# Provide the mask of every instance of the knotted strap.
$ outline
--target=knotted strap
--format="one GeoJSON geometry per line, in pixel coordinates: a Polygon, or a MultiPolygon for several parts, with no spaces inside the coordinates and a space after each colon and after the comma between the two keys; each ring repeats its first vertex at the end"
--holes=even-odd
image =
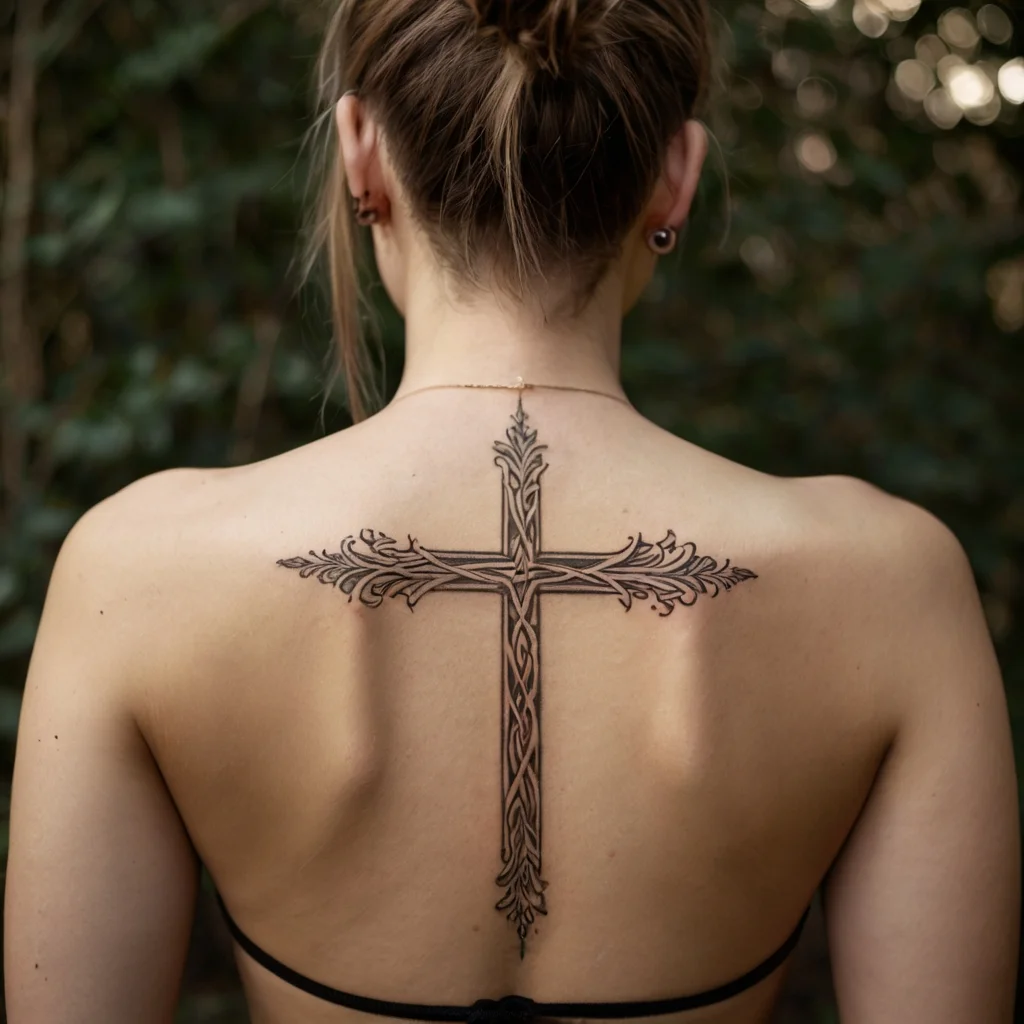
{"type": "Polygon", "coordinates": [[[467,1024],[527,1024],[537,1016],[537,1003],[526,997],[513,995],[504,997],[498,1000],[480,999],[470,1008],[467,1018],[467,1024]]]}

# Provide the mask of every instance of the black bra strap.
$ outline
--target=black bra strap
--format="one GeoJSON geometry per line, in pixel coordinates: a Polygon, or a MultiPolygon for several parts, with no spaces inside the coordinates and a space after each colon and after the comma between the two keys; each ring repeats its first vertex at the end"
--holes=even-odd
{"type": "Polygon", "coordinates": [[[606,1003],[539,1003],[524,997],[511,996],[498,1000],[480,1000],[472,1006],[425,1005],[385,1001],[346,993],[313,980],[286,966],[254,943],[236,924],[218,893],[218,901],[233,938],[254,961],[292,986],[329,1003],[367,1014],[410,1020],[467,1022],[471,1024],[511,1024],[528,1021],[536,1017],[577,1018],[609,1020],[662,1015],[690,1010],[725,1001],[752,987],[772,974],[788,957],[798,942],[809,913],[805,911],[793,933],[779,949],[759,965],[735,980],[701,993],[680,997],[655,1000],[606,1003]]]}

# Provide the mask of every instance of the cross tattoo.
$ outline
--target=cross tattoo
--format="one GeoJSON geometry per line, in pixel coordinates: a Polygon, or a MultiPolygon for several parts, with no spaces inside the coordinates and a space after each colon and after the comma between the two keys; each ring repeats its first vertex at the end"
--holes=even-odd
{"type": "Polygon", "coordinates": [[[528,427],[521,396],[506,437],[493,445],[502,475],[502,551],[486,552],[428,549],[410,535],[405,546],[384,534],[367,529],[342,541],[340,551],[282,560],[277,564],[337,589],[371,608],[379,607],[386,597],[404,597],[410,609],[431,592],[497,593],[502,599],[504,677],[501,702],[502,868],[495,883],[506,891],[496,905],[516,927],[523,957],[529,929],[538,914],[547,914],[541,855],[540,730],[540,598],[542,594],[615,595],[628,612],[635,601],[648,601],[665,617],[678,605],[689,608],[703,595],[714,597],[741,582],[757,578],[754,572],[698,554],[694,543],[679,544],[672,530],[657,545],[646,542],[639,534],[618,551],[607,553],[547,552],[541,546],[541,479],[547,468],[544,445],[537,445],[537,431],[528,427]]]}

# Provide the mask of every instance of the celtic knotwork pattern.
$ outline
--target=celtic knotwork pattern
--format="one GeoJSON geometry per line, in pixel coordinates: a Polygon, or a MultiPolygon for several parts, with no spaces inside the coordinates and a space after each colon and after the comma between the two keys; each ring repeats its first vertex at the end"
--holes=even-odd
{"type": "Polygon", "coordinates": [[[516,927],[523,956],[527,934],[537,914],[547,914],[544,892],[547,884],[541,877],[540,721],[539,713],[539,601],[535,596],[526,608],[506,596],[504,603],[506,626],[504,661],[506,679],[502,702],[502,787],[503,797],[502,870],[495,881],[506,892],[496,905],[516,927]]]}
{"type": "Polygon", "coordinates": [[[540,480],[547,467],[543,455],[547,447],[536,443],[537,431],[528,429],[521,400],[512,425],[506,432],[507,441],[495,441],[496,463],[502,470],[504,487],[504,541],[505,552],[515,564],[525,584],[540,547],[540,480]]]}
{"type": "Polygon", "coordinates": [[[502,868],[496,883],[507,891],[496,905],[516,927],[523,956],[528,932],[538,914],[546,914],[545,883],[541,876],[540,725],[539,713],[540,679],[540,616],[539,597],[534,572],[540,547],[540,481],[547,467],[543,456],[546,446],[536,444],[537,432],[528,428],[521,400],[505,440],[495,442],[496,462],[503,474],[503,548],[515,567],[510,592],[504,598],[505,637],[504,656],[505,685],[502,697],[502,788],[503,795],[502,868]]]}
{"type": "Polygon", "coordinates": [[[651,600],[662,616],[669,615],[677,604],[684,607],[693,606],[700,596],[716,596],[741,582],[757,578],[753,571],[735,566],[728,559],[721,565],[709,556],[700,555],[692,542],[678,544],[675,533],[669,530],[665,539],[656,544],[647,543],[640,534],[619,552],[600,558],[571,555],[541,557],[541,567],[548,572],[541,577],[541,585],[545,592],[579,593],[584,592],[615,593],[628,611],[635,600],[651,600]]]}
{"type": "Polygon", "coordinates": [[[279,561],[280,566],[298,571],[303,578],[316,578],[323,584],[337,587],[352,600],[357,599],[370,608],[380,607],[385,597],[404,597],[411,609],[428,593],[437,590],[476,590],[492,592],[507,576],[507,559],[485,555],[476,557],[468,553],[435,552],[422,548],[418,541],[410,537],[405,548],[387,535],[366,529],[357,538],[350,536],[341,542],[341,550],[337,553],[311,551],[309,558],[301,557],[279,561]]]}
{"type": "Polygon", "coordinates": [[[636,601],[647,601],[665,617],[677,606],[690,607],[702,596],[713,597],[757,576],[752,571],[699,554],[693,542],[679,543],[672,530],[656,545],[638,535],[620,550],[607,553],[544,552],[541,543],[541,480],[548,467],[536,431],[529,428],[521,399],[504,438],[493,445],[503,480],[502,551],[486,552],[428,549],[410,536],[405,546],[385,534],[368,529],[343,540],[338,553],[310,551],[309,556],[282,560],[278,564],[340,591],[370,608],[380,607],[386,597],[403,598],[411,609],[429,593],[459,591],[501,595],[504,626],[501,708],[502,868],[495,881],[505,892],[496,905],[515,926],[523,957],[527,936],[538,915],[547,913],[541,842],[540,601],[542,594],[615,595],[628,611],[636,601]]]}

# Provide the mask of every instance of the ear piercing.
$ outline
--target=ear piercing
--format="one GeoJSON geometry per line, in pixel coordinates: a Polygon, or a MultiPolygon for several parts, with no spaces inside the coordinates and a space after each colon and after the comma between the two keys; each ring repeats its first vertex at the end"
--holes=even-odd
{"type": "Polygon", "coordinates": [[[353,205],[353,212],[358,224],[362,226],[370,226],[377,223],[380,217],[379,210],[376,208],[368,205],[371,194],[369,190],[366,190],[361,197],[354,197],[352,201],[353,205]]]}
{"type": "Polygon", "coordinates": [[[678,239],[678,232],[673,227],[663,227],[650,233],[648,237],[648,246],[656,255],[663,256],[670,254],[675,250],[678,239]]]}

